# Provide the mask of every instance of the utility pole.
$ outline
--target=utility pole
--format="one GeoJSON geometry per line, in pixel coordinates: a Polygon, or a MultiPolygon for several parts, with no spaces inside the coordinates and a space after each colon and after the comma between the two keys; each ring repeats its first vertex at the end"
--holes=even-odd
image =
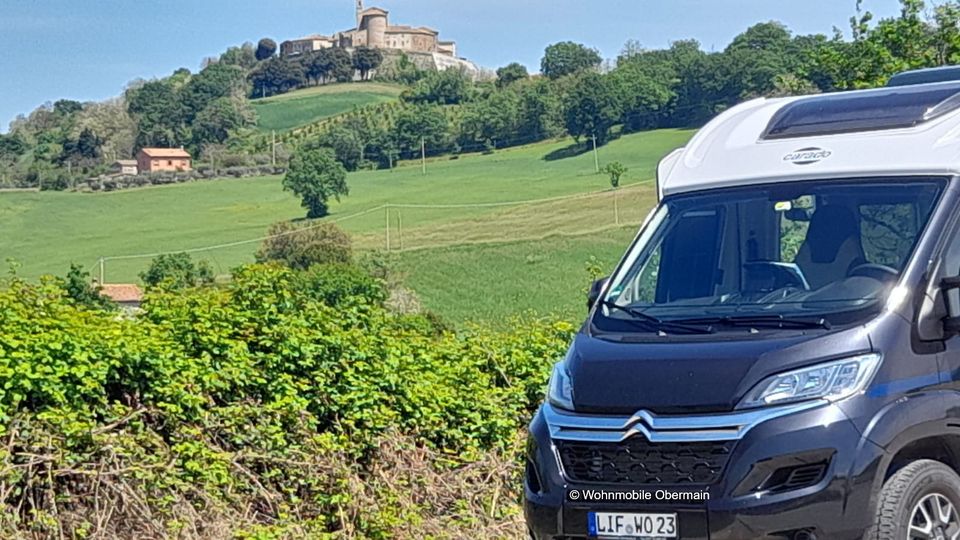
{"type": "Polygon", "coordinates": [[[103,286],[105,277],[105,261],[102,256],[99,260],[99,285],[103,286]]]}
{"type": "Polygon", "coordinates": [[[425,137],[421,137],[421,156],[422,174],[426,176],[426,172],[425,149],[425,137]]]}
{"type": "Polygon", "coordinates": [[[386,225],[385,229],[386,251],[389,252],[390,250],[390,225],[389,206],[385,206],[385,225],[386,225]]]}
{"type": "Polygon", "coordinates": [[[595,159],[595,163],[596,173],[599,174],[600,172],[600,164],[598,151],[597,146],[597,138],[595,133],[592,138],[593,144],[593,150],[595,159]]]}
{"type": "Polygon", "coordinates": [[[271,146],[272,150],[272,166],[276,168],[276,131],[272,129],[272,142],[271,146]]]}

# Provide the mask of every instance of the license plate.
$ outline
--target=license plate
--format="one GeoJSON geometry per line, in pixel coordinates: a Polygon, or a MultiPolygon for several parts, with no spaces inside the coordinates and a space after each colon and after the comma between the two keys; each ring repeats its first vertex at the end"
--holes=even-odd
{"type": "Polygon", "coordinates": [[[588,528],[589,536],[596,538],[638,538],[647,539],[678,538],[678,523],[677,514],[625,513],[589,512],[588,517],[588,528]]]}

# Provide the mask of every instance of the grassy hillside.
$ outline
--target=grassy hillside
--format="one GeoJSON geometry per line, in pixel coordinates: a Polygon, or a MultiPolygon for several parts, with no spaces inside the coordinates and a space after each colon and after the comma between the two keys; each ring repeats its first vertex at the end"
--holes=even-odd
{"type": "Polygon", "coordinates": [[[397,98],[402,91],[401,87],[393,85],[377,83],[351,83],[349,84],[337,84],[315,87],[253,101],[252,105],[258,114],[258,128],[263,131],[283,131],[349,111],[356,107],[389,101],[397,98]]]}
{"type": "Polygon", "coordinates": [[[636,232],[634,225],[599,233],[572,237],[554,236],[541,240],[485,245],[472,245],[438,248],[421,252],[407,252],[399,255],[398,266],[407,276],[407,284],[416,291],[425,307],[453,321],[502,321],[509,316],[529,312],[558,315],[572,321],[580,320],[585,312],[586,292],[592,278],[587,270],[588,262],[595,262],[607,273],[613,269],[636,232]]]}
{"type": "MultiPolygon", "coordinates": [[[[545,312],[558,307],[572,313],[578,309],[580,295],[570,296],[588,280],[583,264],[592,254],[611,264],[620,255],[635,225],[654,201],[652,179],[657,159],[690,138],[689,131],[666,130],[626,136],[600,149],[602,162],[620,160],[631,169],[622,182],[640,184],[612,193],[519,206],[488,206],[439,210],[404,208],[390,210],[392,248],[399,248],[398,220],[402,220],[404,251],[399,263],[428,305],[447,315],[468,317],[473,313],[491,316],[536,307],[545,312]],[[551,236],[576,234],[599,229],[608,230],[599,234],[573,237],[551,236]],[[625,228],[616,230],[615,201],[625,228]],[[460,288],[447,284],[451,278],[465,282],[460,288]]],[[[282,191],[279,177],[204,182],[101,194],[57,193],[0,193],[0,259],[16,259],[22,266],[18,272],[30,278],[45,273],[64,274],[71,261],[95,270],[97,258],[192,249],[259,238],[273,222],[304,216],[296,197],[282,191]]],[[[595,174],[592,153],[557,159],[571,143],[567,139],[488,154],[430,161],[426,177],[413,163],[390,171],[361,172],[349,175],[350,196],[332,206],[332,219],[340,219],[386,204],[471,204],[550,198],[608,189],[607,177],[595,174]]],[[[362,248],[382,248],[385,243],[386,214],[383,209],[340,222],[362,248]]],[[[221,273],[252,259],[256,242],[193,254],[208,261],[221,273]]],[[[108,283],[134,281],[150,259],[110,260],[106,266],[108,283]]]]}

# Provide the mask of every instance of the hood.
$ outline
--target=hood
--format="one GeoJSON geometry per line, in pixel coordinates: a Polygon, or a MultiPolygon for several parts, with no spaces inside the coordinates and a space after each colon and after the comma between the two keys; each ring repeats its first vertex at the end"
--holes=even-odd
{"type": "Polygon", "coordinates": [[[870,340],[863,326],[831,333],[817,332],[766,332],[748,337],[714,335],[711,339],[634,343],[610,342],[580,332],[574,340],[567,364],[573,383],[574,406],[579,413],[632,414],[641,409],[660,414],[714,413],[732,411],[747,392],[762,380],[773,374],[816,363],[871,351],[870,340]]]}

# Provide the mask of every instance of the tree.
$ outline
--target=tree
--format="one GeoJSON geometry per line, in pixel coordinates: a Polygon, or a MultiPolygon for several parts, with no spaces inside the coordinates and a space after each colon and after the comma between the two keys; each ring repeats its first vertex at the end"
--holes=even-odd
{"type": "Polygon", "coordinates": [[[149,82],[138,88],[128,92],[127,101],[129,114],[136,120],[138,127],[135,145],[138,148],[149,146],[173,147],[187,144],[189,138],[185,123],[185,116],[182,103],[173,82],[168,79],[149,82]]]}
{"type": "Polygon", "coordinates": [[[367,80],[369,73],[373,70],[379,68],[382,63],[384,58],[382,52],[376,49],[365,47],[357,47],[353,54],[353,66],[360,74],[362,80],[367,80]]]}
{"type": "Polygon", "coordinates": [[[76,140],[69,140],[64,143],[62,152],[60,158],[60,163],[70,163],[75,165],[85,160],[90,161],[97,159],[100,155],[100,150],[103,143],[101,139],[89,128],[84,128],[80,133],[76,140]]]}
{"type": "Polygon", "coordinates": [[[338,161],[349,171],[354,171],[359,168],[364,158],[365,138],[355,130],[342,124],[335,126],[321,134],[318,140],[318,144],[332,149],[338,161]]]}
{"type": "Polygon", "coordinates": [[[497,70],[497,87],[502,89],[507,87],[518,81],[525,80],[529,77],[529,74],[526,67],[521,64],[514,62],[497,70]]]}
{"type": "Polygon", "coordinates": [[[352,81],[355,73],[352,56],[348,51],[340,48],[327,49],[330,63],[330,68],[327,75],[328,79],[336,80],[338,82],[348,82],[352,81]]]}
{"type": "Polygon", "coordinates": [[[518,134],[521,140],[528,142],[537,141],[558,135],[564,130],[564,121],[560,98],[554,85],[548,80],[540,78],[531,80],[520,84],[520,107],[518,113],[518,134]]]}
{"type": "Polygon", "coordinates": [[[601,171],[603,173],[609,175],[612,188],[617,189],[620,184],[621,177],[627,173],[628,169],[620,161],[615,161],[606,165],[601,171]]]}
{"type": "Polygon", "coordinates": [[[0,161],[14,161],[27,152],[28,146],[21,136],[17,132],[5,134],[0,134],[0,161]]]}
{"type": "Polygon", "coordinates": [[[186,122],[191,123],[196,116],[215,100],[239,93],[246,93],[247,89],[246,73],[242,67],[221,63],[217,63],[209,66],[193,77],[183,86],[179,93],[182,102],[186,122]]]}
{"type": "Polygon", "coordinates": [[[394,134],[400,154],[406,157],[420,156],[421,151],[421,141],[425,144],[427,151],[434,154],[443,152],[450,147],[449,122],[442,109],[435,106],[421,105],[404,109],[397,117],[394,134]]]}
{"type": "Polygon", "coordinates": [[[256,48],[251,42],[247,42],[238,47],[229,47],[219,58],[219,63],[227,65],[239,66],[245,70],[251,70],[256,64],[258,60],[256,56],[256,48]]]}
{"type": "Polygon", "coordinates": [[[676,72],[666,57],[658,52],[640,52],[627,57],[621,56],[616,69],[608,76],[617,94],[622,111],[621,120],[627,130],[633,131],[657,127],[661,121],[668,113],[668,106],[677,96],[673,88],[676,78],[676,72]]]}
{"type": "Polygon", "coordinates": [[[404,92],[403,99],[412,103],[425,104],[429,103],[443,105],[452,105],[459,104],[469,101],[473,96],[473,84],[466,72],[458,69],[446,69],[448,70],[430,72],[410,89],[404,92]]]}
{"type": "Polygon", "coordinates": [[[572,88],[565,97],[565,122],[567,130],[577,141],[584,137],[596,137],[599,143],[605,143],[609,135],[610,129],[617,121],[621,115],[621,110],[617,96],[609,78],[594,72],[587,72],[578,76],[572,88]]]}
{"type": "Polygon", "coordinates": [[[101,295],[101,287],[91,281],[89,273],[84,270],[80,265],[75,264],[71,264],[69,271],[64,278],[59,279],[59,285],[66,295],[68,297],[78,304],[90,309],[109,309],[115,306],[111,301],[101,295]]]}
{"type": "Polygon", "coordinates": [[[318,84],[323,84],[333,68],[333,61],[330,53],[330,49],[321,49],[321,50],[308,53],[302,58],[302,63],[306,76],[318,84]]]}
{"type": "Polygon", "coordinates": [[[127,105],[123,97],[118,97],[104,102],[88,104],[77,116],[76,125],[71,133],[77,137],[85,129],[89,129],[100,137],[100,155],[106,160],[129,158],[132,154],[137,131],[137,124],[128,111],[127,105]]]}
{"type": "Polygon", "coordinates": [[[561,42],[547,47],[541,63],[541,72],[550,79],[555,79],[587,70],[598,68],[603,60],[598,51],[574,42],[561,42]]]}
{"type": "Polygon", "coordinates": [[[263,61],[274,57],[277,50],[277,45],[275,41],[269,38],[263,38],[258,43],[255,53],[256,60],[263,61]]]}
{"type": "Polygon", "coordinates": [[[256,123],[256,113],[243,95],[237,94],[231,96],[218,98],[201,111],[195,118],[192,131],[194,144],[198,147],[208,143],[222,143],[226,142],[231,133],[242,128],[252,126],[256,123]]]}
{"type": "Polygon", "coordinates": [[[255,98],[287,92],[303,85],[306,81],[306,75],[300,63],[281,58],[272,58],[263,62],[250,74],[249,78],[253,86],[253,94],[255,98]]]}
{"type": "Polygon", "coordinates": [[[352,261],[352,243],[350,237],[334,223],[308,223],[299,224],[288,222],[278,222],[269,228],[267,236],[256,255],[257,262],[279,261],[292,268],[304,270],[319,264],[346,264],[352,261]]]}
{"type": "Polygon", "coordinates": [[[147,287],[161,287],[168,290],[178,290],[212,283],[214,279],[213,271],[206,261],[194,262],[189,253],[162,254],[152,260],[148,269],[140,274],[141,279],[147,287]]]}
{"type": "Polygon", "coordinates": [[[333,196],[339,202],[341,195],[349,195],[349,189],[346,183],[346,169],[336,158],[333,150],[326,148],[308,148],[300,148],[293,156],[283,182],[285,190],[291,191],[302,198],[302,206],[308,210],[307,218],[312,219],[324,217],[328,214],[328,199],[333,196]]]}
{"type": "Polygon", "coordinates": [[[462,138],[469,144],[483,144],[487,149],[491,150],[507,145],[509,141],[517,137],[517,128],[520,117],[520,99],[518,93],[511,91],[500,91],[494,93],[485,99],[473,102],[467,105],[464,111],[460,129],[462,138]]]}
{"type": "Polygon", "coordinates": [[[83,106],[80,102],[66,99],[62,99],[55,102],[53,106],[54,114],[62,117],[71,115],[82,110],[83,106]]]}

